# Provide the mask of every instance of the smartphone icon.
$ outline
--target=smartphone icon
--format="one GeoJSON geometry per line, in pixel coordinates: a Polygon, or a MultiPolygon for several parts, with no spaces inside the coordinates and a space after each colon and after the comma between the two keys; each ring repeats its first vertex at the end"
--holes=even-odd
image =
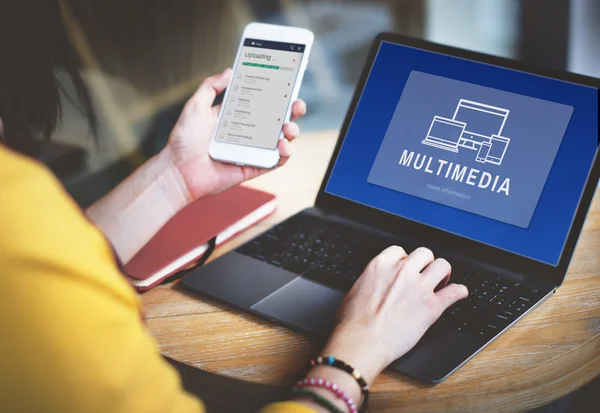
{"type": "Polygon", "coordinates": [[[481,163],[485,163],[487,160],[488,155],[491,148],[491,144],[483,141],[476,157],[476,161],[481,163]]]}

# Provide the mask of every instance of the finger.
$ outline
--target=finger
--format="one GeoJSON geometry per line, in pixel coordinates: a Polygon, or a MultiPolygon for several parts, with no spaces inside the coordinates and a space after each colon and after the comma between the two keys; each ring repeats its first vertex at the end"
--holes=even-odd
{"type": "Polygon", "coordinates": [[[405,260],[407,266],[416,271],[421,272],[426,267],[434,261],[434,256],[431,250],[423,247],[419,247],[412,252],[405,260]]]}
{"type": "Polygon", "coordinates": [[[302,99],[301,101],[300,99],[295,101],[292,107],[292,120],[296,119],[305,115],[306,114],[307,108],[306,104],[302,99]]]}
{"type": "Polygon", "coordinates": [[[200,105],[207,108],[211,107],[217,95],[223,92],[227,86],[231,78],[232,72],[230,67],[220,74],[212,76],[204,80],[192,98],[196,102],[200,105]]]}
{"type": "Polygon", "coordinates": [[[269,170],[267,169],[249,166],[244,166],[240,168],[242,168],[244,177],[244,181],[250,180],[263,174],[267,172],[269,170]]]}
{"type": "Polygon", "coordinates": [[[279,164],[282,165],[291,157],[292,153],[292,146],[290,142],[286,139],[281,139],[278,144],[278,148],[280,156],[280,160],[279,164]]]}
{"type": "Polygon", "coordinates": [[[407,254],[403,248],[399,246],[393,245],[392,245],[383,250],[379,255],[389,255],[393,258],[397,259],[398,261],[403,259],[407,257],[407,254]]]}
{"type": "Polygon", "coordinates": [[[284,136],[288,141],[291,141],[297,138],[300,134],[300,129],[298,125],[294,122],[290,122],[286,124],[285,124],[283,128],[284,136]]]}
{"type": "Polygon", "coordinates": [[[422,271],[423,278],[427,281],[430,286],[432,290],[445,280],[447,280],[450,275],[451,271],[451,266],[447,260],[441,258],[437,258],[422,271]]]}
{"type": "Polygon", "coordinates": [[[373,271],[369,271],[369,273],[373,273],[377,279],[385,277],[390,281],[396,276],[400,268],[402,260],[407,257],[405,250],[399,246],[390,246],[383,251],[369,262],[368,266],[373,271]]]}
{"type": "Polygon", "coordinates": [[[401,268],[403,259],[405,259],[407,255],[404,249],[398,246],[390,246],[377,256],[370,261],[365,270],[352,288],[366,291],[375,300],[372,302],[379,302],[379,299],[388,293],[390,287],[396,278],[401,268]]]}
{"type": "Polygon", "coordinates": [[[435,293],[435,295],[439,301],[440,305],[439,312],[438,316],[442,314],[446,309],[458,301],[459,301],[468,297],[468,290],[466,286],[458,284],[450,284],[439,291],[435,293]]]}
{"type": "Polygon", "coordinates": [[[449,282],[451,276],[449,273],[447,276],[443,278],[441,282],[436,285],[434,289],[434,292],[436,292],[447,286],[449,282]]]}

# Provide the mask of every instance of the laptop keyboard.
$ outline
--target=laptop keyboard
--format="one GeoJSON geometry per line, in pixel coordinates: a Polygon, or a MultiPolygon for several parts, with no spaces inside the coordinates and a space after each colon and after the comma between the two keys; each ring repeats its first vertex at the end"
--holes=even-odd
{"type": "MultiPolygon", "coordinates": [[[[396,243],[393,239],[362,231],[309,215],[299,214],[272,228],[258,237],[239,247],[236,251],[242,254],[287,270],[345,293],[349,290],[371,260],[387,247],[396,243]]],[[[468,298],[457,303],[449,308],[433,326],[451,328],[458,331],[488,338],[492,337],[502,330],[538,301],[543,295],[539,290],[497,276],[476,271],[458,269],[454,263],[451,282],[465,284],[469,290],[468,298]]],[[[409,253],[416,248],[403,242],[402,247],[409,253]]]]}
{"type": "Polygon", "coordinates": [[[433,326],[446,326],[465,333],[470,333],[487,338],[493,337],[514,321],[522,314],[526,312],[545,295],[542,291],[517,282],[513,282],[505,278],[479,272],[459,270],[454,269],[451,278],[451,282],[466,285],[469,291],[468,298],[459,302],[448,308],[433,326]]]}
{"type": "Polygon", "coordinates": [[[276,226],[260,236],[240,247],[236,251],[243,254],[285,269],[343,292],[347,292],[362,273],[367,264],[384,249],[394,243],[390,240],[376,236],[308,215],[297,215],[276,226]]]}

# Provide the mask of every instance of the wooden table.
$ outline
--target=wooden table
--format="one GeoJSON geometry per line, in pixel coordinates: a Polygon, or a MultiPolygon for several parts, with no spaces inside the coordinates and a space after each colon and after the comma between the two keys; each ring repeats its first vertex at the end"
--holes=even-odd
{"type": "MultiPolygon", "coordinates": [[[[373,412],[521,411],[546,404],[579,388],[600,374],[600,197],[596,196],[565,282],[555,295],[443,382],[435,386],[420,384],[396,373],[388,372],[379,377],[374,386],[371,407],[373,412]]],[[[306,337],[219,304],[187,294],[180,288],[171,285],[160,287],[143,295],[147,324],[165,356],[223,378],[267,391],[287,386],[318,345],[306,337]]],[[[278,222],[313,203],[337,137],[337,133],[305,134],[294,145],[295,153],[287,166],[248,183],[251,187],[262,188],[277,194],[280,207],[273,216],[215,251],[216,258],[278,222]]]]}

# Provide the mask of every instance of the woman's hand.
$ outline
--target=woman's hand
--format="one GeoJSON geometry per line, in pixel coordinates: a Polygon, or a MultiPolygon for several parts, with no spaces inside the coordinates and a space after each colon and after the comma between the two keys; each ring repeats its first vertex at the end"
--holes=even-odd
{"type": "MultiPolygon", "coordinates": [[[[451,271],[450,263],[443,259],[434,259],[433,253],[425,248],[418,248],[408,256],[401,247],[391,246],[371,261],[346,297],[340,309],[334,330],[321,355],[333,356],[346,362],[359,371],[370,386],[384,368],[410,350],[446,309],[456,302],[467,297],[468,291],[464,285],[447,284],[451,271]],[[435,292],[437,286],[444,287],[435,292]]],[[[353,377],[343,371],[326,366],[316,366],[308,373],[308,377],[321,378],[336,384],[358,405],[363,402],[360,389],[353,377]]],[[[345,404],[326,390],[316,389],[317,393],[333,402],[341,409],[346,409],[345,404]]],[[[319,412],[327,411],[306,398],[299,398],[299,402],[308,406],[319,412]]]]}
{"type": "MultiPolygon", "coordinates": [[[[239,166],[217,162],[212,160],[209,155],[209,148],[212,136],[217,125],[219,107],[212,107],[215,97],[227,87],[232,74],[231,70],[227,69],[223,73],[207,78],[187,103],[170,135],[165,151],[172,168],[181,176],[183,191],[187,194],[189,202],[208,195],[213,195],[264,173],[269,170],[247,166],[239,166]]],[[[278,146],[281,159],[278,166],[283,165],[289,158],[291,154],[291,147],[290,142],[299,136],[300,131],[298,125],[293,122],[288,122],[283,128],[285,139],[280,140],[278,146]]],[[[306,107],[304,102],[299,100],[294,103],[292,110],[292,119],[305,115],[306,107]]]]}
{"type": "Polygon", "coordinates": [[[352,365],[364,375],[368,383],[372,384],[377,375],[392,362],[409,351],[447,308],[456,302],[467,297],[468,293],[466,286],[456,284],[446,285],[451,272],[451,265],[445,259],[435,259],[430,249],[418,248],[408,256],[401,247],[393,246],[388,248],[370,262],[345,299],[339,312],[337,325],[322,355],[332,355],[352,365]],[[435,288],[440,284],[445,287],[434,293],[435,288]]]}
{"type": "MultiPolygon", "coordinates": [[[[218,193],[265,172],[263,169],[230,165],[213,161],[208,155],[211,138],[217,123],[219,107],[212,107],[215,97],[226,88],[231,77],[231,69],[220,74],[206,79],[186,105],[169,138],[168,144],[160,153],[149,160],[113,190],[86,210],[87,215],[109,238],[121,260],[126,263],[150,240],[163,225],[179,211],[197,199],[218,193]]],[[[281,158],[279,165],[285,163],[291,154],[290,142],[299,135],[299,127],[291,121],[284,126],[285,139],[281,139],[278,146],[281,158]]],[[[302,116],[306,110],[304,102],[298,101],[293,104],[293,117],[302,116]]]]}

